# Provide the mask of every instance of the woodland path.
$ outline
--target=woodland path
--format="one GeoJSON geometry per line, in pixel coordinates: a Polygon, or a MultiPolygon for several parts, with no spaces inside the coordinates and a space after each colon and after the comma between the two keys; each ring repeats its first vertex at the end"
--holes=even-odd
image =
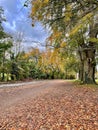
{"type": "Polygon", "coordinates": [[[36,81],[25,83],[27,84],[23,83],[18,85],[13,84],[12,86],[11,84],[3,86],[0,85],[0,130],[98,130],[98,87],[94,88],[90,87],[77,87],[72,83],[74,82],[63,80],[46,80],[42,81],[36,81]]]}

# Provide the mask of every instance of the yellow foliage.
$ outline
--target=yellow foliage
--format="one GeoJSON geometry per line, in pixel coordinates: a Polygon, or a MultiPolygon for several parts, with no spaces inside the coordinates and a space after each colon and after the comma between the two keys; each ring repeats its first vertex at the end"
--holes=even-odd
{"type": "Polygon", "coordinates": [[[27,53],[23,56],[23,59],[27,59],[31,57],[29,56],[38,56],[40,53],[38,48],[36,48],[31,51],[27,53]]]}
{"type": "Polygon", "coordinates": [[[30,55],[35,56],[33,55],[38,55],[39,54],[39,50],[40,49],[37,48],[33,49],[30,53],[30,55]]]}
{"type": "Polygon", "coordinates": [[[62,32],[59,32],[57,31],[53,33],[49,38],[50,42],[51,41],[55,39],[60,38],[62,36],[62,32]]]}
{"type": "Polygon", "coordinates": [[[69,22],[72,16],[72,13],[70,12],[66,12],[65,15],[66,17],[64,19],[65,22],[69,22]]]}
{"type": "Polygon", "coordinates": [[[42,4],[41,0],[35,0],[37,1],[33,1],[32,3],[33,7],[32,5],[32,10],[31,15],[34,16],[37,14],[38,10],[40,10],[40,9],[42,5],[42,4]]]}
{"type": "Polygon", "coordinates": [[[23,56],[23,59],[27,59],[30,55],[31,54],[27,53],[23,56]]]}
{"type": "MultiPolygon", "coordinates": [[[[42,20],[43,20],[43,15],[44,17],[43,13],[44,11],[42,10],[45,10],[45,6],[47,5],[49,0],[36,0],[32,2],[32,8],[31,15],[32,19],[39,20],[39,21],[42,20]],[[36,18],[37,19],[35,19],[35,18],[36,18]]],[[[47,12],[47,17],[49,15],[47,12]]]]}
{"type": "Polygon", "coordinates": [[[65,22],[69,22],[71,17],[72,17],[72,9],[71,5],[67,5],[65,13],[65,17],[64,20],[65,22]]]}
{"type": "Polygon", "coordinates": [[[82,23],[87,22],[90,20],[93,15],[93,13],[89,13],[83,17],[82,22],[82,23]]]}
{"type": "Polygon", "coordinates": [[[70,4],[69,3],[66,7],[67,12],[68,11],[71,11],[72,9],[72,5],[70,4]]]}
{"type": "Polygon", "coordinates": [[[49,36],[47,40],[51,42],[49,43],[53,43],[54,40],[55,42],[55,39],[59,39],[62,35],[62,32],[54,31],[56,32],[54,32],[49,36]]]}
{"type": "Polygon", "coordinates": [[[80,20],[80,21],[71,31],[69,35],[72,36],[76,34],[77,32],[78,34],[78,31],[82,29],[89,21],[90,23],[90,19],[93,15],[94,14],[90,13],[88,14],[81,19],[80,20]]]}
{"type": "Polygon", "coordinates": [[[98,43],[98,38],[89,38],[89,42],[90,41],[94,43],[98,43]]]}
{"type": "Polygon", "coordinates": [[[42,14],[39,14],[38,16],[38,20],[42,20],[43,18],[42,14]]]}
{"type": "Polygon", "coordinates": [[[62,47],[62,48],[66,46],[66,42],[62,42],[60,46],[62,47]]]}
{"type": "Polygon", "coordinates": [[[76,34],[77,32],[78,34],[78,31],[82,28],[82,24],[80,24],[78,25],[72,29],[69,35],[72,36],[76,34]]]}
{"type": "Polygon", "coordinates": [[[44,2],[46,5],[49,1],[50,0],[44,0],[44,2]]]}
{"type": "Polygon", "coordinates": [[[57,38],[61,36],[62,34],[62,33],[57,31],[57,32],[54,33],[54,38],[57,38]]]}

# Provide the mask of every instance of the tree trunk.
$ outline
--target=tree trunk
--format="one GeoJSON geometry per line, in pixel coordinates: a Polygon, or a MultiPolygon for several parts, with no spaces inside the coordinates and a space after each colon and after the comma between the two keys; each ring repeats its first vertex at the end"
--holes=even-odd
{"type": "MultiPolygon", "coordinates": [[[[95,45],[96,43],[90,41],[87,43],[84,42],[81,46],[81,51],[79,51],[80,61],[81,61],[80,64],[81,62],[80,71],[80,79],[83,83],[90,84],[95,84],[95,70],[96,64],[95,57],[96,47],[95,45]]],[[[90,24],[89,29],[89,38],[97,38],[98,30],[96,29],[97,25],[96,27],[97,23],[93,20],[92,19],[92,24],[90,24]]]]}
{"type": "Polygon", "coordinates": [[[80,81],[83,81],[83,77],[84,67],[84,63],[82,53],[80,50],[80,46],[79,48],[79,51],[78,51],[80,59],[79,70],[79,77],[80,81]]]}
{"type": "Polygon", "coordinates": [[[79,69],[79,77],[80,81],[83,81],[83,77],[84,67],[84,63],[82,62],[80,62],[79,69]]]}
{"type": "Polygon", "coordinates": [[[83,83],[91,84],[95,83],[95,68],[96,64],[95,59],[95,50],[94,49],[90,50],[92,49],[88,50],[90,49],[86,50],[82,52],[83,54],[84,70],[83,68],[84,72],[83,70],[83,83]]]}
{"type": "Polygon", "coordinates": [[[79,78],[83,83],[88,84],[95,84],[95,68],[96,64],[95,59],[95,49],[89,46],[90,47],[85,48],[81,48],[83,49],[81,52],[80,62],[81,64],[80,65],[79,78]]]}
{"type": "Polygon", "coordinates": [[[5,79],[5,70],[4,66],[5,60],[5,50],[2,57],[2,68],[3,66],[2,71],[2,81],[6,80],[5,79]]]}

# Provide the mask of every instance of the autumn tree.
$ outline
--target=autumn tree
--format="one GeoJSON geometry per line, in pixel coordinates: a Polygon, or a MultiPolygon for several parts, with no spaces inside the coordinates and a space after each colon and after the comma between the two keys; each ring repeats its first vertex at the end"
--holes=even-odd
{"type": "Polygon", "coordinates": [[[69,45],[70,46],[76,50],[79,55],[80,61],[80,70],[79,68],[80,74],[80,80],[84,83],[95,83],[95,65],[96,67],[95,55],[97,47],[97,42],[98,42],[97,38],[98,30],[98,5],[98,1],[94,0],[69,0],[32,0],[32,10],[31,14],[32,20],[34,23],[36,20],[40,21],[51,30],[51,35],[50,39],[52,44],[57,44],[60,48],[61,43],[66,41],[67,42],[67,46],[69,49],[69,45]]]}

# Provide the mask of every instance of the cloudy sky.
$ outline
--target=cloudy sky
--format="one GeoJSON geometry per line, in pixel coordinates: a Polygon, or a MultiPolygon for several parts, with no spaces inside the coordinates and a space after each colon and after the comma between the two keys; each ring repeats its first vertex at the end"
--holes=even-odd
{"type": "Polygon", "coordinates": [[[10,33],[15,36],[17,33],[21,32],[23,33],[23,37],[28,40],[29,41],[23,44],[25,45],[23,46],[33,46],[31,45],[35,43],[28,42],[31,41],[41,41],[39,42],[44,43],[46,38],[48,34],[48,32],[42,27],[40,23],[36,22],[35,27],[32,27],[32,21],[29,17],[30,11],[30,7],[27,8],[23,6],[25,1],[27,0],[0,0],[0,6],[2,6],[4,10],[5,16],[7,20],[7,22],[3,23],[4,30],[9,33],[10,33]]]}

